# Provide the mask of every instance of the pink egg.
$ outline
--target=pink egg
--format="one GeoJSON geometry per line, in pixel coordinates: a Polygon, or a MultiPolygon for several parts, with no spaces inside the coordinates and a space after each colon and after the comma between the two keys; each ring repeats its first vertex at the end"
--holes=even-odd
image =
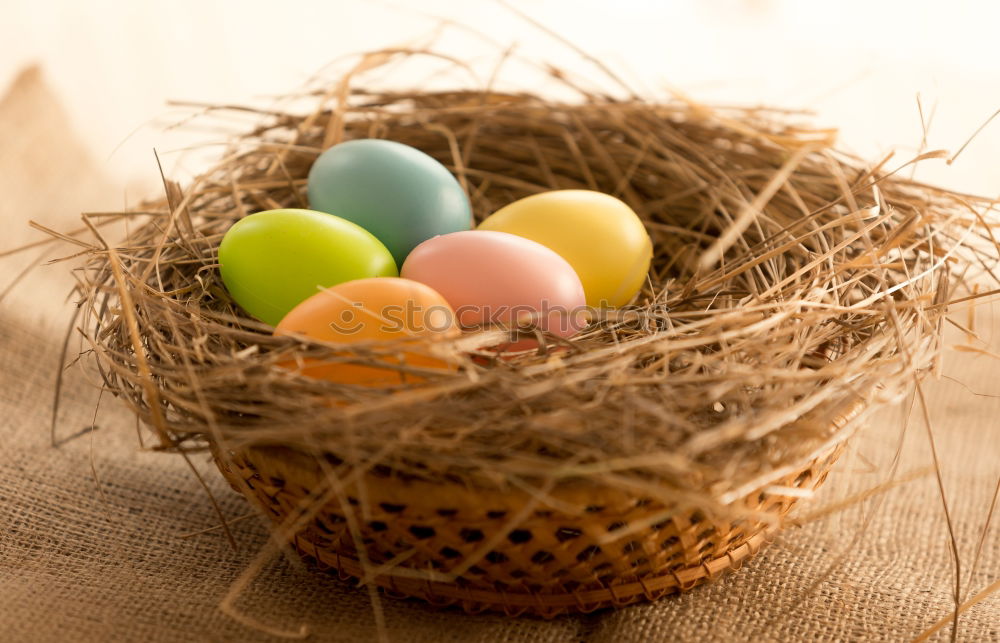
{"type": "MultiPolygon", "coordinates": [[[[562,337],[573,336],[586,325],[586,300],[582,283],[572,266],[554,251],[534,241],[505,232],[474,230],[455,232],[434,237],[416,246],[403,263],[401,277],[427,284],[442,295],[455,311],[459,324],[466,329],[494,325],[523,328],[536,327],[562,337]]],[[[532,348],[538,344],[533,340],[522,340],[504,348],[511,351],[532,348]]]]}

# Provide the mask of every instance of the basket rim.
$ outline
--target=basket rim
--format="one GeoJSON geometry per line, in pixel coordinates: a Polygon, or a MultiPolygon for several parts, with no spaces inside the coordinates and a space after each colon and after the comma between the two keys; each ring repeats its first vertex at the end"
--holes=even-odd
{"type": "MultiPolygon", "coordinates": [[[[391,502],[403,499],[434,498],[445,492],[456,506],[474,506],[481,503],[487,497],[496,504],[517,507],[519,502],[536,497],[525,489],[509,485],[489,487],[465,479],[462,484],[442,479],[402,478],[391,474],[377,475],[368,470],[360,474],[357,484],[365,487],[367,495],[381,502],[391,502]]],[[[727,506],[755,491],[800,469],[808,463],[817,460],[834,451],[851,438],[861,425],[858,421],[870,407],[870,401],[859,395],[842,402],[841,408],[830,422],[835,431],[833,439],[829,440],[796,462],[768,470],[765,474],[712,497],[719,506],[727,506]]],[[[557,501],[580,506],[600,505],[613,506],[633,503],[638,494],[616,486],[605,484],[599,476],[579,476],[558,480],[544,495],[557,501]]],[[[270,445],[255,445],[239,451],[243,453],[257,453],[264,457],[280,454],[279,458],[268,457],[270,463],[280,462],[288,469],[294,469],[294,476],[300,480],[307,475],[316,484],[323,484],[324,474],[314,466],[318,454],[305,452],[288,445],[274,444],[270,445]]],[[[209,439],[209,447],[215,457],[220,458],[221,450],[234,451],[209,439]]],[[[697,489],[675,487],[678,492],[698,493],[697,489]]]]}

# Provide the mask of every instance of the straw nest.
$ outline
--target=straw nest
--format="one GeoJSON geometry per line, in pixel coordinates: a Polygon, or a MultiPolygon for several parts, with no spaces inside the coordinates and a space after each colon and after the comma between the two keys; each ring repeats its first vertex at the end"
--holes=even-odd
{"type": "Polygon", "coordinates": [[[856,407],[892,399],[933,366],[948,302],[965,295],[960,277],[992,268],[999,254],[984,219],[990,203],[909,181],[888,160],[869,165],[833,149],[833,132],[797,127],[788,113],[763,109],[708,108],[683,101],[656,103],[584,93],[577,101],[555,102],[536,95],[478,90],[418,93],[349,89],[346,82],[315,94],[312,113],[260,112],[262,125],[234,143],[223,161],[182,189],[169,183],[168,199],[144,209],[147,220],[120,245],[94,244],[81,274],[82,330],[92,346],[107,389],[122,397],[155,432],[162,450],[191,451],[213,444],[226,454],[265,444],[327,455],[336,475],[362,471],[485,489],[553,487],[565,482],[685,494],[721,506],[794,470],[846,440],[853,424],[833,421],[856,407]],[[231,223],[252,212],[279,207],[306,207],[305,177],[317,154],[334,143],[357,137],[382,137],[417,147],[448,166],[468,191],[477,220],[521,197],[548,189],[585,188],[618,195],[640,215],[654,241],[653,269],[633,306],[604,314],[570,342],[543,335],[541,349],[503,358],[473,349],[483,338],[460,337],[450,348],[455,374],[423,373],[420,385],[362,389],[299,376],[275,365],[308,358],[369,363],[398,349],[373,343],[345,349],[276,337],[234,305],[219,277],[216,248],[231,223]]]}

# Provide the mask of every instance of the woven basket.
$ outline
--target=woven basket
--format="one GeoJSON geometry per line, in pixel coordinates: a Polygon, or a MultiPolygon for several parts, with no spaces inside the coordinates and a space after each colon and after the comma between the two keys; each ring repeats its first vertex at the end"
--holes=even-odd
{"type": "MultiPolygon", "coordinates": [[[[589,483],[566,484],[548,492],[545,506],[531,509],[532,496],[522,490],[471,488],[445,481],[436,483],[369,474],[342,492],[360,533],[351,535],[343,504],[335,497],[322,505],[290,540],[303,559],[314,568],[338,572],[342,578],[366,578],[355,543],[359,539],[373,574],[369,579],[396,597],[416,597],[438,606],[458,605],[468,612],[501,611],[512,616],[528,613],[550,618],[569,612],[586,612],[651,600],[692,588],[742,564],[768,542],[799,497],[806,497],[823,483],[844,446],[843,441],[791,473],[775,479],[733,503],[734,512],[747,516],[736,519],[710,515],[704,508],[688,504],[680,493],[674,502],[589,483]],[[584,507],[582,513],[557,507],[584,507]],[[521,513],[513,530],[511,518],[521,513]],[[428,579],[437,571],[442,580],[428,579]]],[[[323,463],[314,455],[276,446],[221,453],[213,449],[219,469],[232,486],[279,525],[291,523],[326,487],[323,463]]],[[[857,415],[864,404],[854,400],[834,423],[841,429],[857,415]]]]}
{"type": "MultiPolygon", "coordinates": [[[[619,101],[586,93],[579,102],[561,103],[530,95],[484,91],[377,92],[351,88],[351,76],[318,94],[313,114],[264,112],[267,122],[235,142],[230,154],[186,188],[167,182],[167,198],[146,210],[122,246],[94,243],[81,275],[80,324],[108,390],[124,399],[155,432],[159,450],[188,453],[211,448],[227,481],[276,523],[275,541],[291,543],[312,564],[436,604],[547,616],[628,604],[693,587],[739,565],[769,540],[795,502],[821,485],[861,413],[897,398],[934,364],[955,275],[997,269],[992,232],[968,216],[972,206],[991,212],[992,202],[925,186],[836,152],[830,132],[789,125],[757,110],[713,110],[679,102],[619,101]],[[218,244],[232,223],[257,210],[307,206],[307,176],[318,154],[337,141],[379,137],[414,146],[446,165],[466,186],[477,222],[506,204],[547,189],[592,189],[621,196],[641,217],[654,242],[653,266],[632,310],[597,319],[575,339],[501,360],[475,349],[482,336],[455,340],[456,373],[397,388],[350,387],[295,374],[286,365],[312,359],[394,364],[393,346],[363,347],[347,356],[344,348],[281,337],[245,314],[227,293],[218,271],[218,244]]],[[[393,58],[389,53],[366,57],[359,70],[393,58]]]]}

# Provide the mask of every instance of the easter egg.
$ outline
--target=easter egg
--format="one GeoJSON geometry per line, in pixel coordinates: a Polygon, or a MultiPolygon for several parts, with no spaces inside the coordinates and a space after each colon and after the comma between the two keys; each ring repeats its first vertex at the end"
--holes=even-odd
{"type": "MultiPolygon", "coordinates": [[[[585,326],[585,299],[583,287],[575,271],[562,257],[539,243],[511,234],[493,231],[460,231],[427,240],[415,248],[404,263],[401,272],[404,277],[427,284],[443,295],[454,310],[460,324],[465,328],[499,324],[507,328],[533,326],[564,337],[572,336],[585,326]]],[[[522,340],[507,348],[517,350],[536,346],[534,340],[522,340]]]]}
{"type": "Polygon", "coordinates": [[[631,208],[619,199],[600,192],[585,190],[558,190],[528,196],[502,208],[484,220],[478,229],[506,232],[536,241],[555,251],[573,266],[584,286],[588,305],[595,307],[627,304],[640,289],[645,281],[652,257],[652,242],[642,222],[631,208]]]}
{"type": "MultiPolygon", "coordinates": [[[[444,297],[427,285],[400,278],[371,278],[347,282],[321,291],[302,302],[283,318],[274,331],[275,336],[294,334],[337,344],[351,344],[363,342],[393,341],[391,355],[375,357],[377,363],[446,371],[455,370],[448,363],[430,353],[428,342],[461,334],[453,312],[444,297]]],[[[420,375],[378,366],[310,360],[303,365],[302,374],[341,383],[369,386],[384,386],[424,380],[420,375]]]]}
{"type": "Polygon", "coordinates": [[[252,214],[236,222],[226,233],[219,247],[220,273],[225,286],[235,301],[251,315],[274,326],[294,307],[321,289],[354,279],[398,276],[396,265],[386,247],[369,232],[354,223],[325,213],[298,209],[280,209],[252,214]]]}
{"type": "Polygon", "coordinates": [[[312,166],[308,179],[308,195],[312,208],[339,216],[360,225],[381,240],[390,251],[399,266],[416,245],[436,235],[470,229],[472,222],[469,200],[459,183],[446,167],[430,156],[410,146],[391,141],[375,139],[358,139],[336,145],[322,153],[312,166]]]}

